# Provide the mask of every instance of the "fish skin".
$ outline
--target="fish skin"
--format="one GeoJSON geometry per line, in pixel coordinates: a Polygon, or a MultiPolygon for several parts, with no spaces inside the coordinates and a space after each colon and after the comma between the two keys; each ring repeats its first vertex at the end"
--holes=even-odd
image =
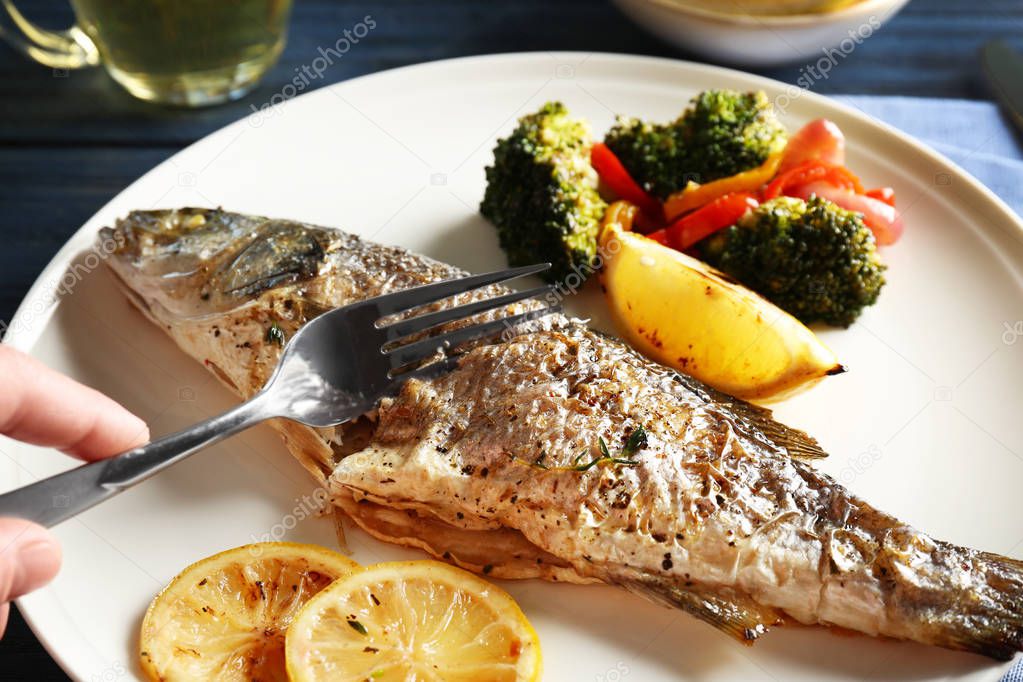
{"type": "MultiPolygon", "coordinates": [[[[784,618],[905,639],[1007,659],[1023,647],[1023,562],[938,541],[867,504],[798,457],[821,455],[813,439],[770,420],[770,413],[714,391],[691,378],[647,360],[623,344],[556,315],[548,325],[471,349],[453,372],[433,380],[408,382],[396,397],[385,399],[372,416],[336,430],[316,430],[283,421],[276,424],[292,453],[334,493],[334,502],[378,538],[417,547],[490,576],[614,584],[687,611],[747,643],[784,618]],[[572,466],[602,457],[601,438],[612,455],[619,455],[630,433],[643,427],[647,443],[624,463],[602,462],[580,472],[572,466]]],[[[289,338],[304,322],[330,307],[462,273],[451,266],[325,228],[204,209],[134,212],[100,236],[121,244],[108,263],[137,306],[243,398],[260,389],[279,357],[280,346],[265,339],[266,328],[276,322],[289,338]]]]}

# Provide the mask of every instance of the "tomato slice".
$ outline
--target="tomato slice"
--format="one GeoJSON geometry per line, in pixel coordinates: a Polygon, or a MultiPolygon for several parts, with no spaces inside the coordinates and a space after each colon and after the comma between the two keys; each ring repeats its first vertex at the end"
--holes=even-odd
{"type": "Polygon", "coordinates": [[[839,188],[849,189],[859,194],[863,193],[863,187],[858,178],[850,171],[842,166],[838,166],[819,161],[808,161],[780,174],[766,186],[763,196],[766,201],[788,193],[786,190],[813,182],[825,182],[839,188]]]}
{"type": "Polygon", "coordinates": [[[824,198],[847,210],[858,212],[863,216],[864,223],[872,230],[878,245],[889,245],[895,243],[904,231],[904,225],[900,214],[892,205],[873,197],[856,193],[849,188],[836,187],[827,182],[812,182],[791,189],[789,195],[807,200],[814,195],[824,198]]]}
{"type": "MultiPolygon", "coordinates": [[[[753,194],[748,192],[734,192],[720,197],[702,207],[682,217],[664,229],[664,242],[675,249],[683,251],[721,229],[733,225],[748,211],[757,207],[759,203],[753,194]]],[[[660,242],[662,237],[649,235],[660,242]]]]}
{"type": "Polygon", "coordinates": [[[825,118],[820,118],[808,123],[788,140],[778,172],[784,172],[809,161],[817,161],[839,166],[845,165],[845,136],[836,124],[825,118]]]}
{"type": "Polygon", "coordinates": [[[590,156],[591,164],[607,187],[620,198],[638,206],[647,217],[656,222],[663,222],[663,210],[660,202],[640,187],[633,179],[622,163],[607,145],[601,143],[597,143],[592,146],[590,156]]]}

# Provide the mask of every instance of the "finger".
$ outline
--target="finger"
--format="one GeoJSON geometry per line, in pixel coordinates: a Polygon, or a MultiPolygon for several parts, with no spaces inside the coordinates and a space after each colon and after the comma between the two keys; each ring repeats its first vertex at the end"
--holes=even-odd
{"type": "Polygon", "coordinates": [[[8,620],[9,614],[9,603],[5,603],[0,606],[0,638],[4,634],[8,620]]]}
{"type": "Polygon", "coordinates": [[[0,376],[4,377],[4,390],[0,392],[0,433],[18,440],[56,448],[73,455],[91,460],[119,453],[147,442],[150,434],[145,423],[108,397],[49,368],[33,358],[7,346],[0,345],[0,376]]]}
{"type": "Polygon", "coordinates": [[[25,520],[9,518],[0,518],[0,602],[6,602],[39,588],[53,579],[59,569],[61,561],[61,549],[55,538],[43,527],[25,520]]]}

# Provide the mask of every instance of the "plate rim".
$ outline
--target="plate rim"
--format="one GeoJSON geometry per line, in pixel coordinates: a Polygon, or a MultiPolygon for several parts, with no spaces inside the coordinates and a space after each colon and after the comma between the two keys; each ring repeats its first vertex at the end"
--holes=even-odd
{"type": "MultiPolygon", "coordinates": [[[[1023,218],[989,188],[954,161],[909,134],[871,116],[846,102],[778,80],[738,69],[682,59],[600,51],[527,51],[464,56],[420,62],[383,70],[341,81],[305,92],[278,105],[283,112],[297,100],[326,92],[331,89],[351,87],[375,79],[383,79],[421,70],[443,70],[466,63],[492,64],[522,62],[524,66],[551,59],[620,62],[630,63],[642,70],[643,66],[697,71],[719,76],[726,82],[739,78],[770,90],[785,91],[796,88],[800,99],[805,98],[812,104],[836,110],[866,127],[898,141],[904,149],[950,173],[973,197],[960,195],[950,200],[957,205],[968,204],[974,211],[982,207],[996,213],[999,219],[1015,226],[1015,238],[1023,244],[1023,218]]],[[[56,275],[62,274],[71,258],[92,242],[92,224],[122,197],[183,154],[219,135],[223,135],[266,114],[261,109],[228,123],[176,151],[135,179],[99,208],[77,229],[70,235],[32,283],[12,317],[2,343],[28,353],[49,323],[60,301],[55,289],[56,275]],[[47,304],[36,314],[30,314],[29,308],[40,302],[47,304]]],[[[44,610],[63,609],[63,604],[45,587],[33,593],[27,605],[21,597],[13,601],[33,634],[51,657],[70,678],[77,680],[85,679],[57,649],[57,645],[46,636],[36,617],[44,610]]],[[[636,80],[644,80],[641,70],[636,80]]]]}

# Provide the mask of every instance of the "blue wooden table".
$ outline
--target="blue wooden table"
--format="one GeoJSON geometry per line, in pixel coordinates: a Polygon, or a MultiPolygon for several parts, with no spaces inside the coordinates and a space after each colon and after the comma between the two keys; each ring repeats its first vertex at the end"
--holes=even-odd
{"type": "MultiPolygon", "coordinates": [[[[692,58],[637,30],[605,0],[516,0],[500,3],[471,0],[379,0],[375,2],[296,0],[289,42],[281,60],[254,92],[240,102],[201,111],[160,108],[135,101],[112,83],[100,69],[70,73],[54,71],[23,60],[11,50],[0,47],[0,200],[4,246],[0,253],[0,320],[8,320],[34,278],[65,240],[100,207],[134,179],[181,148],[249,112],[250,103],[264,102],[292,77],[295,68],[313,59],[319,46],[332,44],[339,33],[371,14],[378,25],[374,32],[325,72],[319,86],[382,70],[423,61],[485,53],[542,50],[606,51],[692,58]]],[[[992,38],[1023,39],[1023,3],[1019,0],[916,0],[812,87],[820,93],[860,93],[989,99],[976,58],[981,45],[992,38]]],[[[0,680],[65,679],[14,610],[0,649],[0,680]]],[[[72,19],[65,0],[21,0],[20,5],[29,18],[49,27],[65,27],[72,19]]],[[[799,65],[762,71],[763,75],[794,83],[802,73],[799,65]]]]}

